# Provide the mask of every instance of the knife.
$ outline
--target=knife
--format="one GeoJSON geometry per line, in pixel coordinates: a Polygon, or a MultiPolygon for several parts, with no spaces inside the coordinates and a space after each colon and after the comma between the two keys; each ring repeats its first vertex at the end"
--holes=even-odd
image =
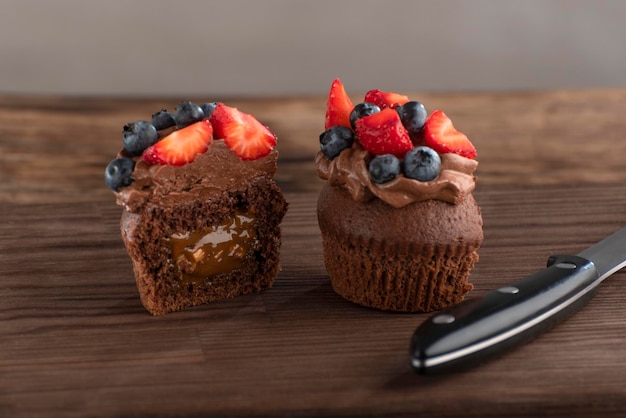
{"type": "Polygon", "coordinates": [[[412,337],[410,348],[411,366],[419,374],[431,374],[452,371],[478,365],[508,350],[525,343],[562,321],[578,310],[593,297],[598,286],[604,279],[626,266],[626,227],[576,255],[557,255],[549,257],[546,268],[517,282],[489,292],[481,298],[465,301],[453,307],[436,313],[419,326],[412,337]]]}

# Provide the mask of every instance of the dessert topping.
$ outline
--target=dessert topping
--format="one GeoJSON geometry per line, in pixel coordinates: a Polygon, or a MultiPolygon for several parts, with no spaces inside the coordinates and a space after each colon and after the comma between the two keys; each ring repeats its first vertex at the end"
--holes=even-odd
{"type": "Polygon", "coordinates": [[[275,175],[278,153],[274,151],[266,157],[251,161],[242,160],[233,153],[222,140],[213,139],[206,152],[197,156],[192,163],[181,166],[174,166],[163,164],[152,164],[141,158],[134,159],[135,165],[132,175],[133,183],[126,187],[120,188],[116,195],[116,202],[130,212],[135,213],[139,212],[152,201],[159,201],[162,205],[176,204],[180,198],[180,193],[192,193],[197,195],[199,199],[208,199],[221,192],[225,188],[238,188],[246,185],[252,179],[260,176],[271,177],[275,175]]]}
{"type": "Polygon", "coordinates": [[[172,127],[176,125],[176,121],[173,114],[169,112],[165,109],[163,109],[158,112],[152,115],[152,123],[157,130],[161,130],[166,129],[172,127]]]}
{"type": "Polygon", "coordinates": [[[153,164],[164,164],[176,166],[180,166],[192,162],[199,155],[206,151],[212,139],[213,128],[207,120],[202,120],[184,128],[176,130],[143,152],[142,157],[146,162],[153,164]]]}
{"type": "Polygon", "coordinates": [[[179,129],[188,126],[201,120],[205,117],[204,113],[201,107],[189,101],[183,101],[176,107],[176,111],[174,117],[176,125],[179,129]]]}
{"type": "Polygon", "coordinates": [[[353,130],[356,128],[355,124],[357,120],[363,117],[371,115],[377,113],[381,111],[380,107],[374,104],[366,102],[363,102],[356,105],[350,114],[350,125],[353,130]]]}
{"type": "Polygon", "coordinates": [[[383,155],[378,155],[371,160],[368,167],[372,181],[378,184],[384,184],[396,178],[400,174],[401,168],[400,160],[395,156],[391,154],[385,154],[383,155]]]}
{"type": "Polygon", "coordinates": [[[364,100],[366,102],[372,103],[378,106],[382,109],[390,107],[391,108],[395,108],[400,105],[402,105],[409,101],[409,99],[407,96],[399,94],[392,92],[384,92],[380,90],[376,89],[375,90],[371,90],[366,93],[364,100]]]}
{"type": "Polygon", "coordinates": [[[328,180],[330,186],[341,186],[347,189],[356,201],[365,201],[378,197],[396,208],[421,200],[436,199],[458,204],[463,197],[475,188],[475,179],[473,174],[478,164],[474,159],[478,153],[466,135],[456,130],[447,116],[441,110],[435,110],[429,117],[423,104],[400,94],[375,90],[368,91],[363,102],[348,110],[351,102],[342,83],[335,78],[329,93],[325,123],[325,131],[320,137],[320,151],[316,157],[316,164],[319,177],[328,180]],[[350,137],[351,130],[354,138],[349,141],[342,139],[350,137]]]}
{"type": "Polygon", "coordinates": [[[215,108],[210,118],[210,120],[214,128],[216,138],[223,139],[227,146],[240,158],[244,160],[254,160],[265,156],[269,154],[276,144],[276,137],[268,128],[251,115],[239,111],[238,109],[219,103],[215,108]]]}
{"type": "Polygon", "coordinates": [[[354,136],[353,132],[350,128],[343,126],[334,126],[329,129],[320,135],[320,144],[321,150],[329,159],[333,159],[342,151],[347,148],[350,148],[354,142],[354,136]]]}
{"type": "Polygon", "coordinates": [[[426,108],[422,103],[415,101],[410,101],[400,106],[396,107],[396,109],[404,126],[407,130],[411,138],[415,142],[419,142],[419,135],[423,127],[428,116],[426,108]]]}
{"type": "Polygon", "coordinates": [[[124,157],[122,158],[117,158],[111,161],[106,168],[105,173],[105,181],[109,188],[113,190],[118,191],[120,187],[124,187],[129,185],[133,182],[132,175],[135,163],[133,159],[124,157]]]}
{"type": "Polygon", "coordinates": [[[354,108],[354,106],[349,96],[348,96],[342,83],[339,79],[335,79],[332,83],[328,97],[326,114],[325,117],[325,130],[326,130],[334,126],[343,126],[350,127],[350,115],[354,108]]]}
{"type": "MultiPolygon", "coordinates": [[[[179,166],[193,162],[197,156],[207,151],[215,134],[215,139],[223,139],[228,148],[241,160],[254,160],[267,156],[276,145],[276,137],[269,129],[252,116],[217,102],[210,102],[199,105],[186,101],[178,105],[175,112],[168,112],[165,108],[152,115],[151,122],[137,121],[126,124],[123,131],[124,150],[117,156],[127,158],[134,164],[140,161],[151,164],[179,166]]],[[[128,167],[128,161],[122,167],[119,161],[111,162],[105,173],[105,183],[116,192],[121,188],[132,184],[135,180],[132,167],[129,173],[122,171],[128,167]]]]}
{"type": "Polygon", "coordinates": [[[219,102],[212,102],[208,103],[205,103],[200,105],[204,115],[204,119],[205,118],[209,119],[212,114],[218,103],[219,102]]]}
{"type": "Polygon", "coordinates": [[[405,177],[424,182],[435,180],[439,175],[441,168],[441,158],[433,149],[425,146],[419,146],[410,150],[405,156],[403,162],[403,172],[405,177]]]}
{"type": "Polygon", "coordinates": [[[392,154],[399,158],[403,157],[405,153],[413,147],[411,140],[407,131],[404,127],[397,112],[391,108],[386,108],[379,112],[356,120],[356,135],[359,142],[366,150],[375,155],[392,154]]]}
{"type": "Polygon", "coordinates": [[[151,123],[144,121],[138,121],[126,124],[123,128],[123,142],[125,150],[131,155],[134,156],[140,155],[144,150],[158,141],[158,134],[156,128],[151,123]]]}
{"type": "Polygon", "coordinates": [[[424,144],[432,148],[439,153],[454,153],[469,158],[475,158],[477,155],[477,151],[466,135],[456,130],[453,125],[449,117],[441,110],[434,110],[426,121],[423,129],[424,139],[424,144]]]}
{"type": "Polygon", "coordinates": [[[441,161],[441,169],[438,177],[434,180],[425,182],[412,179],[400,174],[392,180],[383,184],[376,184],[372,179],[366,163],[372,155],[355,142],[354,146],[343,151],[339,156],[332,160],[327,159],[321,151],[317,154],[315,159],[318,176],[327,181],[330,186],[340,186],[345,188],[355,201],[366,202],[377,197],[394,207],[399,208],[414,202],[435,199],[457,204],[475,187],[475,179],[472,174],[478,165],[477,161],[451,153],[440,155],[441,161]]]}

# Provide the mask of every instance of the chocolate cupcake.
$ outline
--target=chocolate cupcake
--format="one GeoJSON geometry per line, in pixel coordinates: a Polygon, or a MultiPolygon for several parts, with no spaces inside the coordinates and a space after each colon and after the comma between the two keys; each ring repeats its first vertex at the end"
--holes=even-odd
{"type": "Polygon", "coordinates": [[[478,258],[477,250],[483,242],[482,219],[479,207],[471,193],[475,187],[476,151],[467,137],[456,130],[443,112],[435,111],[427,115],[423,106],[403,95],[372,90],[367,93],[363,103],[353,106],[340,81],[334,80],[329,96],[325,132],[320,136],[321,148],[315,159],[319,177],[327,181],[320,192],[317,209],[319,226],[322,234],[325,265],[334,290],[344,298],[360,305],[389,311],[426,312],[442,309],[460,302],[473,287],[467,279],[478,258]]]}
{"type": "Polygon", "coordinates": [[[152,122],[135,122],[125,127],[124,148],[106,169],[105,179],[122,208],[121,235],[133,265],[135,279],[141,301],[150,314],[158,315],[266,289],[271,286],[280,268],[279,253],[281,242],[280,224],[287,208],[283,195],[273,179],[277,163],[276,138],[268,129],[251,116],[223,104],[208,104],[201,107],[185,101],[172,115],[162,111],[154,115],[152,122]]]}

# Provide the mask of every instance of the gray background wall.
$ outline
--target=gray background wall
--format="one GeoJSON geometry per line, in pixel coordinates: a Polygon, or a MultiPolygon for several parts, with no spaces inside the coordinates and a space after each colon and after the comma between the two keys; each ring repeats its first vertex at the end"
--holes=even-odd
{"type": "Polygon", "coordinates": [[[211,95],[310,94],[326,93],[331,80],[339,75],[350,92],[377,88],[401,91],[548,89],[626,86],[626,0],[254,0],[186,1],[166,0],[0,0],[0,92],[71,94],[211,95]]]}

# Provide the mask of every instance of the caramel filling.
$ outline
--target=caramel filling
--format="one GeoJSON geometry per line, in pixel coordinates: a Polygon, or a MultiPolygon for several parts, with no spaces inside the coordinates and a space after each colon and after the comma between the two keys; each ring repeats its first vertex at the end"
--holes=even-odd
{"type": "Polygon", "coordinates": [[[173,258],[181,273],[181,277],[184,281],[201,282],[205,279],[223,273],[228,273],[234,270],[243,268],[247,257],[258,244],[256,231],[253,227],[254,219],[252,211],[245,212],[238,210],[233,217],[222,224],[183,234],[174,234],[170,237],[169,242],[173,258]]]}

